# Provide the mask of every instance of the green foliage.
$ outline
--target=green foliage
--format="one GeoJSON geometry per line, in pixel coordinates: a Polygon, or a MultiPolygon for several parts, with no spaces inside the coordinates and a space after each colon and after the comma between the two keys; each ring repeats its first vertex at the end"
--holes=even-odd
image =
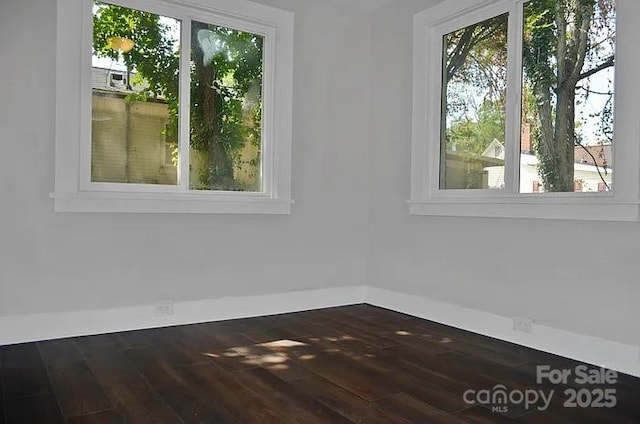
{"type": "MultiPolygon", "coordinates": [[[[238,166],[240,159],[239,153],[248,141],[259,146],[261,125],[262,60],[263,38],[253,34],[193,21],[192,33],[190,133],[190,146],[202,156],[207,164],[206,169],[200,169],[200,188],[233,190],[240,188],[234,179],[234,164],[238,166]],[[197,37],[198,30],[206,30],[217,50],[211,61],[204,63],[204,50],[197,37]]],[[[109,4],[96,2],[94,10],[93,51],[96,56],[123,60],[129,71],[135,71],[135,82],[146,87],[142,93],[129,96],[130,101],[143,101],[149,97],[162,98],[168,102],[171,121],[166,130],[169,138],[177,140],[179,105],[179,62],[178,40],[173,39],[171,28],[157,15],[109,4]],[[134,41],[135,45],[131,51],[123,53],[113,49],[109,42],[109,37],[125,37],[134,41]]]]}
{"type": "Polygon", "coordinates": [[[476,113],[476,103],[475,98],[482,97],[491,101],[500,101],[504,105],[506,99],[507,37],[508,15],[501,15],[447,34],[445,38],[447,58],[446,70],[447,84],[447,117],[467,115],[476,113]]]}
{"type": "Polygon", "coordinates": [[[445,71],[447,76],[446,95],[446,150],[462,152],[477,156],[481,154],[494,139],[504,144],[505,136],[505,124],[507,40],[508,15],[501,15],[447,34],[445,38],[447,59],[445,71]]]}
{"type": "MultiPolygon", "coordinates": [[[[539,171],[546,189],[550,191],[573,191],[574,146],[581,146],[584,139],[583,125],[576,111],[593,96],[607,96],[602,109],[589,114],[588,118],[599,120],[599,129],[596,135],[605,142],[611,142],[613,131],[613,83],[609,80],[609,90],[602,92],[591,89],[591,77],[614,65],[615,25],[615,0],[533,0],[525,3],[523,53],[524,78],[523,93],[523,122],[530,124],[535,148],[539,161],[539,171]]],[[[506,62],[505,50],[506,22],[499,16],[446,35],[446,90],[447,144],[453,142],[470,152],[479,153],[489,143],[487,134],[497,134],[493,125],[496,117],[486,113],[487,102],[504,102],[504,85],[506,81],[501,72],[506,62]]],[[[494,138],[504,141],[503,136],[494,138]]]]}
{"type": "Polygon", "coordinates": [[[97,9],[94,14],[93,25],[93,46],[94,54],[99,57],[106,57],[116,60],[122,57],[129,70],[134,70],[142,76],[148,85],[145,91],[150,95],[157,97],[162,95],[168,99],[177,101],[179,58],[178,53],[175,49],[176,41],[169,34],[169,27],[161,22],[158,15],[139,11],[119,6],[96,2],[97,9]],[[134,48],[128,52],[123,53],[113,49],[107,40],[112,37],[124,37],[134,41],[134,48]]]}
{"type": "Polygon", "coordinates": [[[192,59],[191,100],[193,106],[191,110],[191,144],[195,149],[211,154],[208,171],[201,173],[200,179],[208,187],[216,189],[242,189],[233,179],[233,167],[237,168],[242,165],[239,152],[250,140],[259,144],[261,127],[258,112],[261,107],[263,38],[249,33],[194,21],[192,25],[192,59]]]}
{"type": "Polygon", "coordinates": [[[545,87],[546,90],[552,90],[555,81],[556,63],[554,59],[556,55],[557,37],[555,26],[555,16],[556,0],[539,0],[526,3],[525,26],[523,45],[523,63],[526,71],[525,76],[529,82],[529,86],[539,85],[545,87]]]}
{"type": "MultiPolygon", "coordinates": [[[[216,138],[224,145],[226,151],[235,151],[243,147],[249,134],[249,128],[245,125],[245,98],[249,92],[261,93],[262,57],[262,38],[251,34],[212,25],[194,23],[198,28],[210,31],[219,50],[209,66],[202,63],[203,56],[201,47],[197,47],[193,56],[195,70],[191,80],[192,104],[204,104],[206,96],[212,91],[216,92],[214,105],[215,119],[210,119],[207,108],[197,107],[192,109],[192,136],[192,147],[204,151],[211,139],[216,138]],[[216,71],[212,89],[204,74],[204,68],[210,66],[216,71]]],[[[254,100],[254,109],[258,109],[261,102],[254,100]]]]}
{"type": "Polygon", "coordinates": [[[601,110],[589,114],[588,118],[597,119],[600,127],[599,138],[612,141],[613,113],[613,83],[609,81],[609,92],[597,92],[590,90],[590,77],[614,65],[615,23],[615,0],[540,0],[526,3],[523,54],[525,77],[525,94],[531,94],[535,105],[525,103],[525,120],[532,125],[535,148],[540,165],[539,172],[546,189],[550,191],[573,191],[574,146],[582,146],[584,136],[580,129],[583,125],[576,110],[594,95],[608,95],[608,100],[601,110]]]}
{"type": "Polygon", "coordinates": [[[479,155],[485,150],[494,139],[502,143],[504,142],[505,134],[505,115],[501,102],[497,101],[485,100],[477,112],[475,119],[471,119],[466,116],[453,122],[448,129],[446,136],[447,146],[448,150],[453,150],[454,143],[456,149],[479,155]]]}

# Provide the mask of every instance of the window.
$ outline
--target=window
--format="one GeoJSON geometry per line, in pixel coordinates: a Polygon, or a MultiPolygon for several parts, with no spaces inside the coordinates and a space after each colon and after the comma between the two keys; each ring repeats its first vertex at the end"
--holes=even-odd
{"type": "Polygon", "coordinates": [[[625,24],[629,16],[637,16],[638,10],[623,11],[628,2],[609,0],[583,3],[565,0],[547,2],[518,0],[487,1],[466,0],[458,2],[444,2],[416,15],[414,19],[414,90],[411,210],[412,214],[620,220],[636,220],[638,216],[638,139],[636,125],[624,109],[637,107],[636,83],[627,58],[637,56],[625,24]]]}
{"type": "Polygon", "coordinates": [[[212,8],[191,4],[155,2],[147,0],[68,0],[58,2],[58,27],[56,171],[55,211],[120,212],[255,213],[282,214],[291,211],[290,180],[293,44],[293,15],[289,12],[247,2],[217,0],[212,8]]]}
{"type": "Polygon", "coordinates": [[[453,31],[443,36],[443,52],[442,117],[440,171],[440,189],[470,189],[503,188],[504,178],[504,156],[503,152],[505,129],[506,72],[508,14],[504,14],[465,28],[453,31]]]}

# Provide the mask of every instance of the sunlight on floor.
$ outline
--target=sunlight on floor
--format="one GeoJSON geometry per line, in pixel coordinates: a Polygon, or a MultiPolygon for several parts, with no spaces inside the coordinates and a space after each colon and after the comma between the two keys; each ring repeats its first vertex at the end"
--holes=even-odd
{"type": "Polygon", "coordinates": [[[311,360],[316,358],[316,355],[308,354],[307,355],[303,355],[298,357],[299,360],[305,360],[303,361],[311,360]]]}
{"type": "Polygon", "coordinates": [[[297,347],[302,346],[308,346],[307,344],[302,342],[289,340],[280,340],[276,341],[272,341],[263,343],[257,345],[272,349],[285,348],[297,347]]]}
{"type": "MultiPolygon", "coordinates": [[[[346,334],[342,336],[322,336],[305,338],[306,342],[288,339],[272,340],[252,345],[231,347],[219,352],[203,352],[202,355],[216,360],[228,359],[235,360],[243,364],[261,367],[276,371],[282,371],[291,368],[286,363],[293,360],[311,361],[318,358],[315,354],[309,354],[299,349],[312,347],[309,343],[317,343],[325,345],[324,353],[333,354],[342,353],[354,359],[361,360],[365,358],[375,358],[375,354],[367,353],[356,354],[341,346],[340,342],[361,342],[356,338],[346,334]]],[[[402,331],[403,335],[410,335],[410,333],[402,331]]]]}

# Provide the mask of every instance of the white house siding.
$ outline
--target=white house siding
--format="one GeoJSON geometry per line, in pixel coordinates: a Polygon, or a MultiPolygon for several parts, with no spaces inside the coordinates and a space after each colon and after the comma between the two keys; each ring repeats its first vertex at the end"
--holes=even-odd
{"type": "MultiPolygon", "coordinates": [[[[523,154],[521,155],[520,170],[520,193],[533,193],[535,182],[540,183],[540,191],[544,191],[542,185],[537,166],[537,160],[535,156],[523,154]]],[[[599,192],[599,184],[602,180],[595,166],[591,165],[575,163],[574,168],[574,180],[582,182],[581,192],[599,192]]],[[[495,189],[504,187],[504,166],[498,166],[496,167],[489,167],[485,169],[488,175],[489,188],[495,189]]],[[[613,171],[609,169],[600,168],[603,178],[611,188],[613,171]]]]}

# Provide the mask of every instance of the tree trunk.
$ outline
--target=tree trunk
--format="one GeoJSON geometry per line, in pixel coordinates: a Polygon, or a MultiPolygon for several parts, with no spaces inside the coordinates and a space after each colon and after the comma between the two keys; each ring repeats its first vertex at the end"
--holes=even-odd
{"type": "Polygon", "coordinates": [[[576,85],[580,79],[588,48],[589,30],[592,16],[594,12],[594,2],[587,0],[581,0],[571,6],[563,1],[556,3],[556,12],[553,20],[557,28],[556,39],[555,119],[553,115],[551,98],[555,92],[548,83],[534,82],[534,92],[536,96],[538,117],[540,126],[537,150],[540,163],[539,169],[546,190],[553,192],[574,192],[574,184],[575,112],[576,85]],[[567,15],[573,16],[572,30],[568,31],[567,15]],[[572,7],[571,13],[568,13],[568,7],[572,7]]]}
{"type": "Polygon", "coordinates": [[[556,171],[558,176],[555,185],[551,191],[562,192],[574,192],[574,157],[575,135],[575,86],[570,84],[566,87],[559,90],[557,98],[557,105],[555,129],[555,144],[557,147],[557,167],[556,171]]]}
{"type": "Polygon", "coordinates": [[[537,143],[535,147],[540,164],[539,167],[540,176],[547,191],[554,191],[553,188],[557,186],[557,179],[558,175],[555,171],[557,168],[558,148],[555,137],[554,126],[553,112],[550,87],[541,81],[536,81],[533,85],[534,94],[536,102],[537,117],[539,121],[537,127],[537,135],[536,139],[537,143]]]}
{"type": "Polygon", "coordinates": [[[226,150],[220,134],[220,117],[216,115],[216,106],[223,101],[215,88],[215,70],[213,62],[209,64],[203,64],[204,54],[197,37],[198,31],[202,29],[208,29],[208,25],[193,21],[192,26],[192,46],[196,85],[192,84],[191,95],[191,104],[199,104],[199,110],[191,110],[192,127],[201,129],[196,136],[192,133],[192,137],[202,137],[202,140],[192,140],[192,145],[198,146],[197,150],[206,155],[208,170],[205,183],[212,190],[235,190],[237,186],[234,177],[233,161],[226,150]]]}
{"type": "Polygon", "coordinates": [[[574,192],[574,156],[575,134],[575,85],[567,84],[557,91],[555,117],[551,105],[551,95],[549,89],[545,87],[535,87],[537,113],[539,120],[539,129],[537,151],[540,163],[540,173],[547,191],[554,192],[574,192]]]}

